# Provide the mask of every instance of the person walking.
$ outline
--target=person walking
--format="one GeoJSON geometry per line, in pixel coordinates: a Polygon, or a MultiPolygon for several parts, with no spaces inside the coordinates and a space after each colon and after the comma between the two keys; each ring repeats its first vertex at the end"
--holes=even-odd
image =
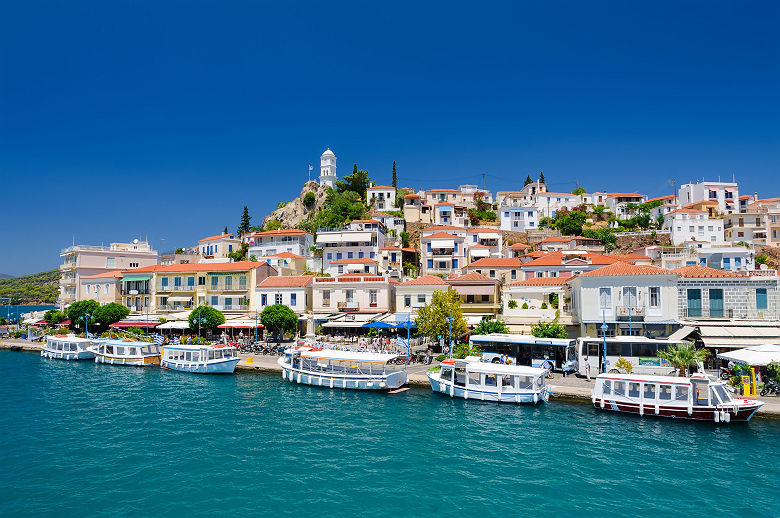
{"type": "Polygon", "coordinates": [[[590,375],[590,367],[589,358],[587,355],[584,359],[585,363],[585,369],[586,373],[587,381],[590,381],[591,380],[590,375]]]}

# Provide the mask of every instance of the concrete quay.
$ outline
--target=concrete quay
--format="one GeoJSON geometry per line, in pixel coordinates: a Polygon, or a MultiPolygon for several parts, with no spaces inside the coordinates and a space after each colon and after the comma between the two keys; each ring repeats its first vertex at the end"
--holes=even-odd
{"type": "MultiPolygon", "coordinates": [[[[591,390],[594,382],[578,376],[571,375],[564,378],[561,374],[556,373],[552,379],[548,380],[553,392],[550,400],[566,401],[591,404],[591,390]]],[[[241,360],[236,367],[236,371],[268,374],[281,376],[281,369],[277,363],[279,356],[271,355],[241,354],[241,360]]],[[[426,373],[429,366],[415,364],[408,367],[408,386],[423,388],[430,388],[426,373]]],[[[9,350],[40,353],[41,348],[40,344],[18,339],[5,339],[0,341],[0,350],[9,350]]],[[[766,404],[757,412],[757,417],[780,419],[780,396],[766,396],[759,398],[766,404]]]]}

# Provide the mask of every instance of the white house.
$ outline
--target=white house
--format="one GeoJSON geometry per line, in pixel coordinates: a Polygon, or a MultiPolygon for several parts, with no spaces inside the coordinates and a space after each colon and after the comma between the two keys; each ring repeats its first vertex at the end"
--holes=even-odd
{"type": "Polygon", "coordinates": [[[396,307],[396,311],[410,314],[412,321],[418,311],[431,302],[434,291],[447,291],[450,287],[441,277],[434,275],[425,275],[414,279],[410,279],[395,286],[396,307]]]}
{"type": "Polygon", "coordinates": [[[724,244],[724,224],[722,219],[710,219],[705,211],[694,209],[678,209],[668,213],[665,217],[662,228],[670,232],[672,244],[678,246],[684,243],[693,242],[707,242],[711,244],[724,244]]]}
{"type": "Polygon", "coordinates": [[[391,186],[385,186],[381,185],[379,186],[372,186],[367,188],[367,199],[370,203],[373,200],[376,210],[391,210],[397,208],[395,204],[396,188],[391,186]]]}
{"type": "Polygon", "coordinates": [[[530,206],[514,207],[508,206],[504,206],[499,209],[500,230],[524,232],[530,230],[538,229],[538,212],[536,207],[530,206]]]}
{"type": "Polygon", "coordinates": [[[679,187],[678,203],[683,206],[688,204],[709,201],[717,202],[718,211],[723,214],[735,213],[739,212],[739,191],[737,182],[700,182],[684,184],[679,187]]]}
{"type": "MultiPolygon", "coordinates": [[[[353,221],[343,228],[335,229],[325,229],[318,231],[316,246],[322,250],[322,267],[323,271],[332,275],[338,275],[338,265],[331,266],[332,262],[348,259],[371,259],[376,261],[379,249],[385,246],[385,226],[377,220],[371,219],[369,220],[357,220],[353,221]]],[[[339,263],[343,266],[346,263],[339,263]]]]}
{"type": "Polygon", "coordinates": [[[608,193],[606,199],[606,205],[615,216],[621,219],[631,216],[632,211],[628,209],[628,204],[640,204],[644,202],[646,198],[644,195],[636,193],[608,193]]]}
{"type": "Polygon", "coordinates": [[[581,204],[580,196],[569,193],[548,192],[538,193],[535,197],[535,206],[540,217],[554,217],[556,213],[561,210],[569,210],[581,204]]]}
{"type": "Polygon", "coordinates": [[[274,276],[268,277],[259,283],[256,288],[256,294],[257,308],[252,308],[262,312],[265,307],[276,304],[283,304],[289,307],[300,316],[311,312],[312,306],[312,283],[315,276],[309,275],[300,275],[298,276],[274,276]]]}
{"type": "Polygon", "coordinates": [[[244,235],[243,240],[249,245],[248,256],[254,256],[259,259],[263,257],[270,256],[285,252],[308,258],[312,258],[312,247],[314,242],[313,235],[300,229],[279,229],[261,232],[252,232],[244,235]]]}
{"type": "Polygon", "coordinates": [[[422,230],[420,239],[421,251],[421,274],[442,274],[459,273],[466,263],[466,229],[452,226],[433,226],[422,230]]]}

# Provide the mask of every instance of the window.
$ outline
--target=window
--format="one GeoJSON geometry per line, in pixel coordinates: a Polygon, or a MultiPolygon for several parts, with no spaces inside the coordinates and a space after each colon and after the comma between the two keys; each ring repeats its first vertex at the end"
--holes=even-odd
{"type": "Polygon", "coordinates": [[[404,295],[404,307],[411,307],[411,295],[404,295]]]}
{"type": "Polygon", "coordinates": [[[277,293],[276,295],[275,293],[275,304],[281,304],[283,303],[282,294],[277,293]]]}
{"type": "Polygon", "coordinates": [[[187,277],[187,286],[190,287],[194,287],[195,283],[195,278],[191,276],[189,277],[187,277]]]}
{"type": "Polygon", "coordinates": [[[636,287],[623,287],[622,293],[623,299],[623,306],[634,307],[638,306],[637,289],[636,287]]]}
{"type": "Polygon", "coordinates": [[[211,299],[211,305],[214,306],[218,305],[218,296],[212,296],[211,299]]]}
{"type": "Polygon", "coordinates": [[[212,276],[211,279],[211,287],[212,289],[216,289],[218,285],[218,277],[214,276],[212,276]]]}
{"type": "Polygon", "coordinates": [[[725,257],[723,260],[722,267],[727,270],[731,268],[730,259],[731,258],[725,257]]]}
{"type": "Polygon", "coordinates": [[[369,290],[368,289],[369,299],[369,304],[377,305],[377,290],[373,289],[369,290]]]}
{"type": "Polygon", "coordinates": [[[424,294],[420,294],[417,296],[417,300],[418,304],[423,304],[423,306],[426,302],[426,297],[424,294]]]}
{"type": "Polygon", "coordinates": [[[90,285],[88,284],[86,284],[86,293],[89,294],[90,292],[90,285]]]}
{"type": "Polygon", "coordinates": [[[701,293],[701,289],[688,289],[687,294],[688,316],[691,317],[700,317],[702,314],[701,293]]]}
{"type": "Polygon", "coordinates": [[[671,400],[672,392],[672,386],[670,385],[660,385],[659,388],[659,399],[662,400],[671,400]]]}
{"type": "Polygon", "coordinates": [[[340,274],[344,273],[344,269],[343,265],[338,265],[337,269],[339,274],[340,274]]]}
{"type": "Polygon", "coordinates": [[[225,289],[229,290],[232,289],[232,284],[233,278],[230,276],[228,276],[224,278],[225,289]]]}
{"type": "Polygon", "coordinates": [[[734,260],[734,264],[737,268],[741,267],[741,258],[739,257],[735,257],[734,260]]]}
{"type": "Polygon", "coordinates": [[[660,304],[660,287],[650,287],[649,290],[650,307],[658,308],[660,304]]]}
{"type": "Polygon", "coordinates": [[[432,259],[428,259],[427,262],[427,268],[432,269],[433,267],[433,261],[432,259]]]}
{"type": "Polygon", "coordinates": [[[261,297],[261,304],[262,306],[266,306],[267,304],[267,294],[262,294],[261,297]]]}
{"type": "Polygon", "coordinates": [[[611,307],[611,288],[599,288],[599,308],[606,309],[611,307]]]}
{"type": "Polygon", "coordinates": [[[351,290],[345,290],[346,300],[348,302],[353,302],[354,300],[354,290],[349,289],[351,290]]]}
{"type": "Polygon", "coordinates": [[[458,267],[458,259],[453,259],[452,263],[452,267],[455,269],[459,268],[458,267]]]}
{"type": "Polygon", "coordinates": [[[323,302],[323,306],[327,307],[330,306],[330,298],[331,300],[330,294],[331,296],[330,290],[323,290],[322,294],[323,302]]]}
{"type": "Polygon", "coordinates": [[[517,278],[516,274],[516,270],[511,270],[511,279],[514,280],[517,278]]]}
{"type": "Polygon", "coordinates": [[[767,289],[763,288],[758,288],[760,289],[756,289],[756,309],[763,310],[768,309],[767,298],[767,289]]]}
{"type": "Polygon", "coordinates": [[[161,280],[161,286],[164,288],[168,286],[169,281],[168,277],[162,277],[161,280]]]}
{"type": "Polygon", "coordinates": [[[206,277],[204,276],[199,276],[198,279],[198,285],[201,286],[205,286],[206,282],[206,277]]]}
{"type": "Polygon", "coordinates": [[[353,252],[348,252],[347,254],[347,258],[350,259],[354,258],[353,257],[353,252]]]}
{"type": "Polygon", "coordinates": [[[115,258],[111,257],[107,257],[106,260],[106,268],[111,268],[111,269],[115,268],[115,258]]]}
{"type": "Polygon", "coordinates": [[[297,294],[295,293],[291,293],[290,296],[290,305],[294,307],[295,306],[297,305],[297,294]]]}
{"type": "Polygon", "coordinates": [[[109,285],[107,282],[104,286],[104,294],[108,294],[109,292],[109,285]]]}
{"type": "Polygon", "coordinates": [[[653,384],[645,384],[644,387],[643,395],[643,399],[648,400],[655,400],[656,396],[656,392],[655,390],[656,386],[653,384]]]}
{"type": "Polygon", "coordinates": [[[675,387],[674,400],[677,401],[688,401],[689,386],[681,386],[679,385],[675,387]]]}

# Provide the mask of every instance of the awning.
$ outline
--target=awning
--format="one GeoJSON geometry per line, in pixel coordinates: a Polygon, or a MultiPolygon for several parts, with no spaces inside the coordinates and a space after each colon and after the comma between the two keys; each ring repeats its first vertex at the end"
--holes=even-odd
{"type": "Polygon", "coordinates": [[[249,320],[243,319],[236,319],[227,321],[223,324],[219,325],[218,328],[223,329],[249,329],[262,328],[263,326],[258,319],[257,323],[253,319],[249,320]]]}
{"type": "Polygon", "coordinates": [[[465,320],[467,325],[479,325],[483,318],[489,315],[471,315],[469,316],[465,316],[465,320]]]}
{"type": "Polygon", "coordinates": [[[347,321],[330,321],[323,324],[322,323],[322,327],[331,328],[359,328],[363,326],[363,322],[347,321]]]}
{"type": "Polygon", "coordinates": [[[147,328],[154,328],[162,324],[160,322],[152,321],[147,322],[145,321],[121,321],[110,325],[110,327],[123,328],[134,327],[147,328]]]}
{"type": "Polygon", "coordinates": [[[431,244],[432,248],[454,248],[454,239],[431,239],[431,244]]]}
{"type": "Polygon", "coordinates": [[[190,296],[172,296],[167,298],[168,302],[187,302],[192,301],[192,297],[190,296]]]}
{"type": "Polygon", "coordinates": [[[493,295],[495,292],[495,286],[491,284],[492,285],[458,285],[452,286],[459,295],[493,295]]]}
{"type": "Polygon", "coordinates": [[[338,243],[342,241],[341,233],[335,233],[331,234],[318,234],[316,241],[318,244],[323,243],[338,243]]]}
{"type": "Polygon", "coordinates": [[[673,342],[679,342],[685,339],[694,331],[695,331],[695,327],[691,326],[684,326],[672,334],[666,339],[673,342]]]}
{"type": "Polygon", "coordinates": [[[189,329],[189,321],[168,321],[157,326],[157,329],[189,329]]]}
{"type": "Polygon", "coordinates": [[[740,349],[751,346],[763,345],[767,343],[767,339],[758,337],[746,338],[743,337],[739,338],[711,337],[702,337],[702,341],[705,347],[712,349],[717,349],[721,350],[726,349],[740,349]]]}
{"type": "Polygon", "coordinates": [[[780,362],[780,345],[767,344],[744,348],[717,355],[719,358],[731,360],[753,366],[764,366],[772,362],[780,362]]]}
{"type": "Polygon", "coordinates": [[[122,277],[122,282],[143,281],[149,280],[151,279],[151,275],[128,275],[122,277]]]}
{"type": "Polygon", "coordinates": [[[470,255],[473,257],[489,257],[490,253],[490,250],[485,248],[476,248],[470,250],[470,255]]]}

